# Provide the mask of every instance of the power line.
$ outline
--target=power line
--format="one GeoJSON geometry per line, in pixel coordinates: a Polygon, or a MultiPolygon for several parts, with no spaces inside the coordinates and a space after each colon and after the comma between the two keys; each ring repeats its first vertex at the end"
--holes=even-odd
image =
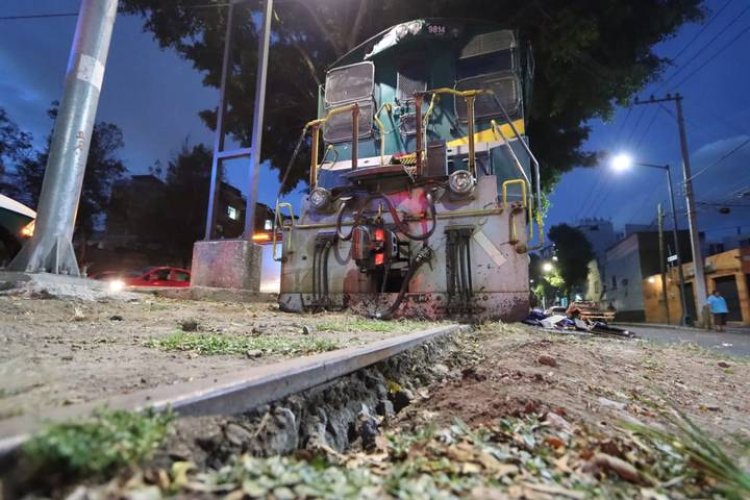
{"type": "Polygon", "coordinates": [[[65,13],[56,13],[36,14],[22,15],[0,16],[0,21],[11,20],[43,19],[48,18],[73,17],[78,15],[78,12],[69,12],[65,13]]]}
{"type": "MultiPolygon", "coordinates": [[[[669,76],[669,78],[659,85],[655,91],[656,92],[663,88],[694,61],[698,58],[699,55],[711,45],[739,20],[746,12],[750,11],[750,6],[748,6],[744,9],[725,25],[707,42],[701,47],[684,63],[678,67],[676,71],[669,76]]],[[[679,85],[674,86],[678,87],[679,85]]]]}
{"type": "Polygon", "coordinates": [[[645,129],[643,133],[635,146],[634,150],[638,150],[645,139],[647,137],[650,130],[659,114],[658,110],[654,110],[651,119],[645,129]]]}
{"type": "MultiPolygon", "coordinates": [[[[58,13],[46,13],[32,14],[12,15],[0,16],[0,21],[21,20],[27,20],[51,18],[74,17],[78,16],[79,12],[62,12],[58,13]]],[[[223,7],[227,7],[232,4],[226,2],[224,3],[198,4],[199,5],[187,5],[180,7],[183,9],[203,9],[223,7]]]]}
{"type": "Polygon", "coordinates": [[[707,22],[703,26],[699,32],[685,45],[682,48],[676,55],[671,58],[674,62],[693,44],[718,17],[726,8],[730,4],[735,0],[727,0],[723,6],[711,16],[707,22]]]}
{"type": "Polygon", "coordinates": [[[735,43],[747,33],[750,29],[750,24],[742,30],[733,38],[730,40],[695,69],[678,82],[674,87],[678,87],[688,80],[694,75],[701,70],[710,63],[715,61],[717,57],[729,47],[735,43]]]}
{"type": "Polygon", "coordinates": [[[750,137],[714,162],[710,165],[700,170],[691,176],[689,179],[690,180],[694,179],[706,171],[718,165],[728,158],[735,154],[740,150],[750,143],[750,137]]]}

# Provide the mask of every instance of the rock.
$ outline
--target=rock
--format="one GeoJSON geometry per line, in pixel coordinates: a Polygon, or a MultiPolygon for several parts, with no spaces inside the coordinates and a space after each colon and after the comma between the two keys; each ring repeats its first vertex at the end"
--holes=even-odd
{"type": "Polygon", "coordinates": [[[246,428],[238,424],[230,422],[227,425],[224,430],[224,436],[228,442],[235,446],[242,447],[253,439],[253,434],[246,428]]]}
{"type": "Polygon", "coordinates": [[[720,361],[719,363],[718,361],[718,366],[722,368],[730,368],[731,366],[732,365],[724,361],[720,361]]]}
{"type": "Polygon", "coordinates": [[[572,427],[570,423],[565,419],[561,416],[553,412],[548,412],[546,416],[545,422],[549,424],[551,427],[567,432],[572,432],[572,427]]]}
{"type": "Polygon", "coordinates": [[[314,333],[314,328],[310,326],[306,325],[303,325],[302,328],[302,334],[305,335],[310,335],[313,331],[314,333]]]}
{"type": "Polygon", "coordinates": [[[376,439],[379,434],[378,425],[377,421],[372,417],[365,408],[358,416],[358,421],[357,432],[358,436],[361,440],[363,449],[366,451],[374,451],[377,447],[376,439]]]}
{"type": "Polygon", "coordinates": [[[190,319],[186,319],[188,320],[183,320],[179,322],[179,325],[182,331],[187,332],[194,332],[198,330],[198,323],[196,320],[190,319]]]}
{"type": "Polygon", "coordinates": [[[266,332],[264,327],[257,326],[253,326],[251,330],[251,334],[254,336],[259,336],[266,332]]]}
{"type": "Polygon", "coordinates": [[[393,404],[395,412],[397,413],[410,404],[413,399],[414,401],[414,394],[407,389],[401,389],[391,395],[391,400],[393,404]]]}
{"type": "Polygon", "coordinates": [[[263,355],[263,351],[259,349],[251,349],[253,350],[248,350],[245,355],[249,358],[258,358],[262,356],[263,355]]]}
{"type": "Polygon", "coordinates": [[[264,457],[289,454],[297,450],[299,445],[299,438],[297,426],[297,420],[293,412],[289,408],[279,407],[271,413],[266,414],[264,417],[247,449],[250,454],[264,457]]]}
{"type": "Polygon", "coordinates": [[[387,419],[391,418],[395,415],[395,411],[393,403],[390,400],[384,399],[378,402],[375,408],[377,414],[387,419]]]}
{"type": "Polygon", "coordinates": [[[124,318],[120,315],[112,315],[109,319],[112,321],[124,321],[124,318]]]}
{"type": "Polygon", "coordinates": [[[431,369],[432,369],[433,373],[440,376],[446,376],[450,373],[450,369],[445,365],[440,363],[433,365],[431,369]]]}
{"type": "Polygon", "coordinates": [[[552,356],[546,354],[542,354],[544,355],[540,355],[537,359],[537,362],[540,364],[552,367],[556,367],[557,365],[556,359],[552,356]]]}

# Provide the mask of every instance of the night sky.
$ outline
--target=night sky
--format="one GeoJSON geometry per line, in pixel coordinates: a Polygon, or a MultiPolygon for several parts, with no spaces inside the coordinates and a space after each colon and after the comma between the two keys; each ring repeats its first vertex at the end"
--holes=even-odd
{"type": "MultiPolygon", "coordinates": [[[[750,4],[745,1],[711,0],[707,4],[716,17],[709,16],[709,25],[685,25],[678,36],[656,47],[659,55],[676,58],[676,66],[665,71],[665,77],[640,93],[644,97],[678,91],[685,96],[684,106],[694,174],[707,169],[695,178],[696,199],[704,203],[699,208],[701,230],[713,241],[740,229],[750,234],[750,194],[742,199],[735,195],[750,190],[750,132],[750,96],[747,91],[750,74],[750,4]],[[718,214],[720,204],[730,205],[730,215],[718,214]],[[674,75],[666,85],[660,83],[674,75]]],[[[202,75],[169,50],[161,50],[148,33],[142,32],[142,19],[123,15],[117,19],[97,119],[115,123],[122,128],[126,144],[123,157],[131,173],[144,173],[157,159],[166,164],[183,142],[213,144],[213,134],[203,126],[196,113],[217,106],[218,90],[201,86],[202,75]]],[[[76,20],[74,16],[41,19],[0,20],[0,105],[20,127],[33,133],[36,145],[42,147],[53,125],[45,113],[52,101],[60,99],[63,79],[76,20]]],[[[626,223],[654,224],[656,202],[663,201],[667,209],[666,184],[662,171],[643,168],[617,174],[605,167],[578,169],[565,175],[551,197],[552,207],[546,223],[551,225],[590,216],[611,219],[618,230],[626,223]]],[[[664,109],[656,105],[619,109],[609,122],[592,121],[592,135],[586,146],[590,150],[628,151],[640,161],[673,165],[678,199],[682,192],[678,136],[673,103],[664,103],[664,109]]],[[[78,11],[79,0],[2,0],[1,16],[78,11]]],[[[259,200],[272,205],[276,187],[276,173],[264,170],[259,200]]],[[[684,204],[678,200],[678,215],[684,220],[684,204]]],[[[230,174],[236,183],[245,183],[239,174],[230,174]]]]}

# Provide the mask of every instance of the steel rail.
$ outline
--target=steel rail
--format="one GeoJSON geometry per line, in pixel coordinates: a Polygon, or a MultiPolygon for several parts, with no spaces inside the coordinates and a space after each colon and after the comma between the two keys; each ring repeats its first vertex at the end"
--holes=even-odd
{"type": "Polygon", "coordinates": [[[117,410],[141,411],[151,408],[161,412],[171,408],[178,416],[232,415],[241,413],[321,385],[388,359],[430,341],[456,333],[468,327],[456,324],[450,324],[367,344],[247,369],[238,373],[144,390],[129,394],[67,407],[42,410],[37,414],[28,414],[0,421],[0,458],[11,455],[34,433],[50,423],[84,419],[98,408],[106,407],[117,410]]]}

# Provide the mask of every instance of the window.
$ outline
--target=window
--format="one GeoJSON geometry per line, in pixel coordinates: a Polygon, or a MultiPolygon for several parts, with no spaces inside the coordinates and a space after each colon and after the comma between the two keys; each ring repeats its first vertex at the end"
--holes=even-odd
{"type": "MultiPolygon", "coordinates": [[[[324,128],[324,141],[331,143],[340,143],[351,142],[352,138],[352,113],[339,113],[330,117],[326,122],[324,128]]],[[[360,107],[359,111],[358,128],[358,138],[361,139],[372,136],[373,111],[374,113],[372,100],[358,103],[360,107]]]]}
{"type": "Polygon", "coordinates": [[[273,225],[272,220],[268,219],[267,218],[264,222],[264,230],[269,231],[273,229],[273,225]]]}
{"type": "Polygon", "coordinates": [[[175,274],[174,280],[180,282],[185,282],[190,281],[190,275],[186,272],[180,271],[176,271],[175,274]]]}
{"type": "Polygon", "coordinates": [[[170,270],[168,269],[162,269],[152,272],[149,279],[152,281],[165,281],[169,279],[170,270]]]}
{"type": "MultiPolygon", "coordinates": [[[[474,77],[466,78],[456,83],[456,90],[484,89],[490,90],[495,94],[486,94],[478,96],[475,101],[475,118],[502,116],[501,109],[497,102],[499,101],[511,117],[519,112],[521,101],[521,86],[518,77],[507,71],[474,77]]],[[[464,122],[468,120],[466,102],[463,98],[456,98],[455,103],[457,116],[464,122]]]]}
{"type": "Polygon", "coordinates": [[[427,88],[428,72],[426,64],[424,60],[414,58],[403,61],[399,68],[397,78],[397,97],[400,102],[408,102],[413,101],[415,92],[424,92],[427,88]]]}
{"type": "Polygon", "coordinates": [[[371,98],[373,92],[374,80],[374,65],[370,62],[364,62],[356,64],[330,70],[326,76],[325,101],[326,106],[335,106],[350,102],[371,98]]]}
{"type": "Polygon", "coordinates": [[[232,220],[238,220],[239,216],[239,212],[235,207],[229,206],[227,208],[227,216],[232,220]]]}

